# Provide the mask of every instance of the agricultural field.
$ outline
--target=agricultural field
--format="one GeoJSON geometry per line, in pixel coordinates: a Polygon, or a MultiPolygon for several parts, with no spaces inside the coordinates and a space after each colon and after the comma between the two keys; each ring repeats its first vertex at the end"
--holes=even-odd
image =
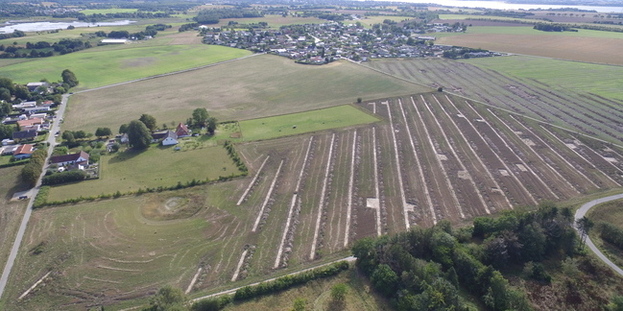
{"type": "Polygon", "coordinates": [[[15,192],[27,190],[26,186],[22,185],[19,177],[22,167],[22,165],[0,169],[0,255],[0,272],[4,267],[16,233],[27,205],[27,201],[10,201],[15,192]]]}
{"type": "Polygon", "coordinates": [[[138,9],[117,8],[112,8],[114,9],[93,9],[81,10],[80,13],[82,13],[86,15],[99,14],[104,14],[125,13],[133,13],[138,11],[138,9]]]}
{"type": "Polygon", "coordinates": [[[519,56],[468,60],[459,62],[443,59],[411,60],[386,60],[369,62],[369,66],[396,76],[430,87],[443,87],[445,91],[470,98],[489,105],[532,117],[619,144],[623,141],[623,99],[618,91],[623,71],[621,67],[560,61],[519,56]],[[613,77],[606,80],[602,77],[613,77]]]}
{"type": "Polygon", "coordinates": [[[79,93],[72,96],[70,100],[63,129],[70,130],[80,129],[92,132],[98,127],[109,127],[117,130],[122,123],[127,123],[145,113],[151,114],[158,120],[158,124],[185,121],[195,108],[205,108],[220,121],[235,120],[245,120],[304,111],[353,103],[360,97],[364,99],[378,98],[431,90],[429,88],[412,84],[345,61],[340,61],[322,66],[301,66],[288,59],[272,55],[260,55],[183,73],[109,88],[79,93]]]}
{"type": "Polygon", "coordinates": [[[238,49],[200,44],[170,44],[170,40],[161,45],[147,45],[143,46],[142,42],[129,44],[121,46],[104,46],[93,48],[78,52],[54,57],[54,62],[41,58],[0,67],[4,76],[10,78],[17,83],[26,83],[46,78],[51,81],[60,80],[60,73],[65,69],[69,69],[74,72],[80,83],[74,90],[89,89],[122,82],[208,65],[249,55],[251,52],[238,49]]]}
{"type": "Polygon", "coordinates": [[[474,217],[537,204],[546,201],[563,201],[619,187],[623,184],[623,150],[600,141],[588,138],[542,123],[441,92],[429,92],[362,102],[358,105],[384,121],[377,123],[268,140],[239,143],[237,149],[251,171],[249,177],[212,185],[83,204],[42,209],[33,215],[12,282],[17,285],[7,290],[7,307],[17,310],[30,310],[34,306],[62,306],[68,309],[83,309],[91,305],[112,304],[119,308],[137,305],[165,283],[184,289],[193,297],[315,264],[345,256],[354,239],[404,231],[414,226],[430,226],[444,219],[460,225],[474,217]],[[43,278],[36,290],[17,300],[30,287],[43,278]]]}
{"type": "MultiPolygon", "coordinates": [[[[77,183],[68,184],[51,187],[47,201],[60,201],[72,198],[95,196],[102,194],[112,194],[118,191],[122,193],[136,191],[140,188],[150,188],[175,186],[178,182],[185,184],[193,180],[218,179],[220,175],[224,177],[241,174],[228,155],[226,150],[219,146],[208,147],[200,145],[194,146],[177,151],[172,147],[154,146],[142,152],[135,152],[131,150],[101,157],[100,162],[100,178],[95,180],[88,180],[77,183]]],[[[184,141],[180,144],[184,148],[184,141]]]]}
{"type": "Polygon", "coordinates": [[[623,65],[623,60],[617,52],[623,45],[623,33],[617,32],[594,31],[581,29],[577,32],[570,32],[554,33],[535,30],[531,26],[521,27],[509,27],[476,26],[468,28],[467,33],[442,37],[435,43],[440,44],[462,46],[476,48],[481,48],[494,51],[538,56],[576,61],[623,65]]]}

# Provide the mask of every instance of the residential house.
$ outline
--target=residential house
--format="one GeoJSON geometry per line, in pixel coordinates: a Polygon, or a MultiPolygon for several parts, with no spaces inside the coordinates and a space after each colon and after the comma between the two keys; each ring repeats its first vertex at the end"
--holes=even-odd
{"type": "Polygon", "coordinates": [[[175,145],[179,143],[178,140],[178,136],[175,132],[171,131],[167,131],[167,133],[161,143],[164,147],[165,146],[175,145]]]}
{"type": "Polygon", "coordinates": [[[14,132],[12,136],[13,140],[17,140],[20,141],[25,140],[29,140],[34,139],[37,135],[37,130],[35,129],[28,129],[26,130],[14,132]]]}
{"type": "Polygon", "coordinates": [[[168,131],[161,131],[159,132],[155,132],[151,134],[152,138],[151,142],[154,143],[158,142],[164,139],[167,135],[168,131]]]}
{"type": "Polygon", "coordinates": [[[1,155],[13,155],[15,151],[16,151],[19,146],[17,145],[6,145],[2,150],[1,155]]]}
{"type": "Polygon", "coordinates": [[[36,128],[38,131],[43,122],[44,124],[43,119],[39,118],[32,118],[30,119],[17,121],[17,124],[20,130],[25,130],[29,128],[36,128]]]}
{"type": "Polygon", "coordinates": [[[34,145],[32,144],[25,144],[17,147],[15,151],[13,153],[13,157],[17,160],[22,160],[31,157],[34,150],[34,145]]]}
{"type": "Polygon", "coordinates": [[[40,87],[45,87],[47,91],[47,88],[51,85],[47,82],[31,82],[26,85],[26,86],[30,92],[34,92],[35,91],[40,87]]]}
{"type": "Polygon", "coordinates": [[[55,164],[59,166],[77,165],[84,165],[88,164],[89,158],[89,154],[81,150],[80,152],[73,154],[62,155],[58,156],[54,156],[50,158],[50,164],[55,164]]]}
{"type": "Polygon", "coordinates": [[[191,132],[185,124],[181,123],[179,123],[176,129],[175,133],[178,137],[179,138],[186,137],[191,135],[191,132]]]}

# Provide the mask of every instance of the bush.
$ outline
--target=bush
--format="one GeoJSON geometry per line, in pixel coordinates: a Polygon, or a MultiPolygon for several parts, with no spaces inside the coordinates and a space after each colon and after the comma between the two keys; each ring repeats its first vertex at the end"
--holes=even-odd
{"type": "Polygon", "coordinates": [[[68,171],[54,174],[44,177],[42,183],[44,185],[53,185],[71,182],[84,180],[87,175],[84,171],[80,170],[76,170],[72,171],[68,171]]]}

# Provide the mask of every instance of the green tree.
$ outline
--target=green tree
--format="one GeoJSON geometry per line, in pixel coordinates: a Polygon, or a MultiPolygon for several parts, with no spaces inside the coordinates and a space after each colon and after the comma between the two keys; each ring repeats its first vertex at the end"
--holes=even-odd
{"type": "Polygon", "coordinates": [[[143,122],[136,120],[134,120],[129,123],[127,131],[130,146],[136,149],[140,150],[148,148],[151,141],[151,134],[149,130],[143,122]]]}
{"type": "Polygon", "coordinates": [[[213,135],[215,131],[217,126],[217,122],[216,118],[212,117],[210,117],[207,119],[206,128],[207,130],[210,135],[213,135]]]}
{"type": "Polygon", "coordinates": [[[22,168],[21,175],[22,181],[32,187],[34,187],[42,171],[42,167],[40,165],[31,162],[27,164],[22,168]]]}
{"type": "Polygon", "coordinates": [[[306,310],[307,300],[303,298],[296,298],[294,301],[292,311],[304,311],[306,310]]]}
{"type": "Polygon", "coordinates": [[[79,83],[79,82],[74,73],[68,69],[64,69],[61,75],[62,77],[63,84],[67,84],[70,88],[73,87],[77,86],[79,83]]]}
{"type": "Polygon", "coordinates": [[[386,264],[379,264],[370,277],[373,287],[387,297],[391,297],[395,292],[397,290],[398,286],[399,279],[395,272],[386,264]]]}
{"type": "Polygon", "coordinates": [[[146,127],[151,131],[153,131],[157,129],[157,124],[156,120],[153,116],[146,114],[142,114],[138,121],[140,121],[145,124],[146,127]]]}
{"type": "Polygon", "coordinates": [[[12,107],[10,103],[6,102],[0,102],[0,117],[4,117],[11,113],[12,109],[12,107]]]}
{"type": "Polygon", "coordinates": [[[64,131],[62,135],[62,139],[65,140],[68,144],[72,144],[75,143],[75,139],[76,140],[73,132],[71,131],[64,131]]]}
{"type": "Polygon", "coordinates": [[[16,98],[22,99],[26,100],[30,98],[30,92],[26,86],[24,85],[16,85],[14,94],[16,98]]]}
{"type": "Polygon", "coordinates": [[[13,131],[14,133],[15,127],[12,125],[10,125],[0,124],[0,140],[13,137],[12,136],[13,131]]]}
{"type": "Polygon", "coordinates": [[[104,127],[100,127],[102,128],[97,128],[95,135],[99,137],[107,137],[112,135],[112,132],[110,128],[104,127]]]}
{"type": "Polygon", "coordinates": [[[13,81],[9,78],[4,77],[0,77],[0,88],[5,88],[9,90],[12,95],[14,92],[14,86],[13,81]]]}
{"type": "Polygon", "coordinates": [[[128,128],[128,124],[122,124],[120,127],[118,132],[121,134],[123,134],[127,133],[128,128]]]}
{"type": "Polygon", "coordinates": [[[586,239],[591,228],[594,227],[594,222],[585,216],[576,221],[576,228],[577,226],[579,233],[580,231],[581,243],[584,244],[586,240],[586,239]]]}
{"type": "Polygon", "coordinates": [[[332,299],[331,304],[334,310],[343,310],[345,306],[345,302],[346,296],[348,290],[348,286],[344,283],[340,283],[335,285],[331,288],[331,297],[332,299]]]}
{"type": "Polygon", "coordinates": [[[10,90],[3,87],[0,87],[0,101],[11,101],[12,96],[10,90]]]}
{"type": "Polygon", "coordinates": [[[187,298],[181,289],[166,285],[158,291],[154,297],[150,301],[150,308],[147,310],[154,311],[168,311],[189,310],[188,305],[188,300],[187,298]]]}
{"type": "Polygon", "coordinates": [[[192,115],[193,125],[197,127],[202,127],[206,126],[209,116],[208,111],[204,108],[198,108],[193,111],[192,115]]]}

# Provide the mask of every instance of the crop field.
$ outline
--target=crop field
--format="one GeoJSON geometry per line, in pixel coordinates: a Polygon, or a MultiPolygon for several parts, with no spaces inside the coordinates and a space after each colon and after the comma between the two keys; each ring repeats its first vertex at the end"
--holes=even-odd
{"type": "Polygon", "coordinates": [[[384,121],[372,124],[268,140],[240,143],[236,148],[251,170],[248,178],[207,186],[40,210],[33,215],[13,279],[15,286],[7,290],[7,304],[17,310],[30,310],[34,306],[60,305],[68,309],[82,309],[93,304],[115,304],[118,308],[135,305],[164,284],[172,284],[197,295],[239,282],[239,284],[342,256],[355,239],[403,231],[414,226],[430,226],[444,218],[458,224],[478,216],[548,201],[562,201],[619,187],[623,184],[623,150],[606,143],[444,93],[436,92],[364,101],[358,105],[384,121]],[[43,277],[37,290],[17,299],[43,277]]]}
{"type": "Polygon", "coordinates": [[[99,14],[104,14],[125,13],[131,13],[139,11],[136,9],[116,8],[112,9],[93,9],[81,10],[80,13],[82,13],[86,15],[99,14]]]}
{"type": "Polygon", "coordinates": [[[55,62],[50,62],[45,59],[37,59],[1,67],[4,76],[12,79],[17,83],[26,83],[46,78],[51,81],[60,80],[60,74],[65,69],[69,69],[74,72],[80,83],[76,90],[98,87],[147,77],[211,64],[252,54],[248,51],[218,46],[202,45],[171,45],[141,46],[141,43],[123,45],[123,48],[105,46],[59,56],[55,56],[55,62]]]}
{"type": "Polygon", "coordinates": [[[543,61],[522,57],[499,57],[482,60],[471,60],[467,62],[458,62],[440,59],[375,61],[370,63],[370,67],[431,87],[443,86],[445,91],[471,98],[487,104],[539,119],[557,125],[566,127],[616,143],[623,142],[623,97],[616,93],[621,81],[621,67],[549,60],[552,64],[545,66],[543,61]],[[613,77],[612,81],[603,80],[604,76],[613,77]],[[586,85],[578,86],[584,81],[586,85]]]}
{"type": "Polygon", "coordinates": [[[122,152],[108,156],[103,156],[100,160],[100,166],[101,178],[94,180],[88,180],[77,183],[68,184],[52,187],[48,197],[48,201],[57,201],[72,198],[94,196],[102,194],[112,194],[118,191],[122,193],[148,187],[153,188],[161,186],[165,187],[174,186],[179,182],[183,184],[192,180],[216,179],[220,176],[236,175],[240,173],[229,157],[226,150],[221,147],[211,147],[174,151],[173,147],[154,146],[140,153],[130,151],[122,152]]]}
{"type": "Polygon", "coordinates": [[[623,59],[617,51],[623,47],[623,33],[585,30],[581,29],[577,32],[550,33],[534,30],[530,27],[491,27],[482,26],[478,27],[470,27],[467,33],[454,36],[444,36],[436,42],[440,44],[453,45],[487,49],[493,51],[532,55],[576,61],[623,65],[623,59]]]}
{"type": "Polygon", "coordinates": [[[98,127],[109,127],[116,130],[122,124],[138,118],[142,113],[149,113],[158,120],[158,124],[185,121],[195,108],[205,108],[220,121],[253,119],[354,103],[359,96],[364,99],[377,98],[427,91],[431,89],[393,78],[361,66],[342,61],[323,66],[300,66],[288,59],[271,55],[260,55],[188,72],[109,88],[85,92],[73,95],[70,100],[63,129],[72,130],[80,129],[92,132],[98,127]]]}

